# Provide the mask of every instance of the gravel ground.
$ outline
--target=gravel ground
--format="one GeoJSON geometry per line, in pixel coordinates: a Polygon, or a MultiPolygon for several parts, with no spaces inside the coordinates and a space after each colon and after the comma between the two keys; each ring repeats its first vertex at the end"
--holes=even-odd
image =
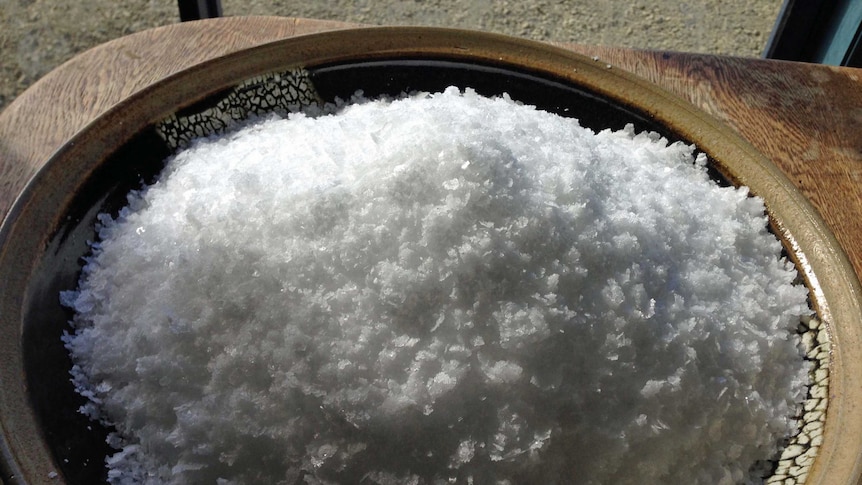
{"type": "MultiPolygon", "coordinates": [[[[549,39],[584,43],[747,56],[760,56],[783,0],[577,0],[520,2],[516,0],[369,0],[357,1],[339,0],[305,1],[223,0],[224,15],[283,15],[391,25],[398,24],[445,26],[479,29],[542,40],[549,39]]],[[[100,43],[138,31],[179,21],[176,0],[81,0],[77,1],[37,0],[0,0],[0,110],[37,79],[75,54],[100,43]]]]}

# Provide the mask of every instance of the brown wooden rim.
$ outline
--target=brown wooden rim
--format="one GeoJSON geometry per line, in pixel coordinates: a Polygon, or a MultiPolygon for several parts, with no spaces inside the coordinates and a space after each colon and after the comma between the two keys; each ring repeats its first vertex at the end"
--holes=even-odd
{"type": "Polygon", "coordinates": [[[828,410],[822,445],[807,478],[807,484],[856,484],[862,474],[862,416],[857,407],[862,397],[862,357],[850,353],[862,344],[862,290],[845,254],[816,211],[776,166],[728,127],[687,102],[634,75],[558,47],[501,35],[452,29],[417,27],[371,27],[302,35],[241,51],[198,65],[157,82],[121,102],[80,131],[39,170],[10,211],[0,231],[0,329],[13,338],[0,339],[0,455],[6,469],[20,483],[62,483],[62,478],[49,480],[48,473],[59,471],[44,443],[35,437],[42,435],[27,400],[20,355],[21,311],[26,283],[59,215],[52,209],[69,205],[71,191],[92,172],[93,163],[74,163],[78,160],[100,160],[147,126],[192,103],[256,75],[290,68],[342,62],[406,57],[477,61],[528,70],[575,84],[642,111],[694,143],[716,161],[718,168],[736,184],[745,185],[764,199],[775,228],[795,260],[811,290],[813,304],[829,329],[832,340],[828,410]],[[25,240],[25,234],[38,234],[42,239],[38,244],[25,240]]]}

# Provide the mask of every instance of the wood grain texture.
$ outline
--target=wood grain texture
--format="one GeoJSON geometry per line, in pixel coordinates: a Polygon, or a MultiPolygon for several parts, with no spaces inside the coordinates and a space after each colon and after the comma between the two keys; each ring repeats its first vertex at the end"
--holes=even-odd
{"type": "MultiPolygon", "coordinates": [[[[862,277],[862,245],[857,241],[862,234],[862,70],[797,63],[667,52],[644,51],[568,44],[564,47],[634,73],[679,96],[732,127],[783,170],[821,214],[849,256],[858,276],[862,277]]],[[[4,215],[31,175],[60,147],[84,126],[121,100],[155,82],[198,63],[267,42],[301,34],[353,26],[336,22],[274,17],[230,17],[167,26],[124,37],[82,53],[48,74],[0,113],[0,216],[4,215]]]]}

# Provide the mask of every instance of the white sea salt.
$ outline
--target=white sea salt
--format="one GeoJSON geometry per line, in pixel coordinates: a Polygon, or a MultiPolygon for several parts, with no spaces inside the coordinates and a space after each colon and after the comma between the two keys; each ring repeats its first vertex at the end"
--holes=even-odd
{"type": "Polygon", "coordinates": [[[757,461],[774,458],[779,441],[795,431],[794,411],[805,396],[806,368],[794,328],[807,309],[805,288],[793,285],[794,268],[780,257],[781,244],[767,231],[763,203],[743,189],[721,188],[709,180],[703,156],[695,156],[692,147],[627,130],[594,134],[577,123],[503,98],[492,99],[450,88],[445,93],[347,105],[334,115],[256,121],[226,136],[201,140],[171,160],[157,184],[129,195],[129,206],[114,220],[105,215],[77,291],[63,293],[62,300],[77,312],[65,341],[73,359],[74,384],[90,401],[83,411],[117,429],[109,441],[118,451],[106,460],[111,483],[435,483],[736,483],[758,480],[748,472],[757,461]]]}

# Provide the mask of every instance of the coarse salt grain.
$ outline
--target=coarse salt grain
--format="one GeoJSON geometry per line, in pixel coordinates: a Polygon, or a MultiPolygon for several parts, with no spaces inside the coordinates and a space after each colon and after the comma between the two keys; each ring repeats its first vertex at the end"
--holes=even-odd
{"type": "Polygon", "coordinates": [[[259,120],[225,136],[201,140],[171,159],[158,183],[129,195],[129,205],[115,218],[100,216],[99,236],[76,291],[62,294],[63,302],[76,310],[71,333],[64,338],[74,362],[73,380],[90,402],[83,411],[117,428],[109,441],[118,451],[106,461],[111,483],[347,483],[446,483],[453,479],[490,483],[728,483],[758,480],[748,472],[757,461],[773,458],[780,440],[795,432],[794,409],[805,398],[806,368],[794,328],[807,309],[805,288],[793,285],[794,268],[780,257],[781,245],[767,230],[763,204],[742,188],[721,188],[708,179],[704,156],[694,156],[692,147],[632,131],[594,133],[566,119],[502,98],[491,99],[452,88],[442,93],[346,105],[335,115],[259,120]]]}

